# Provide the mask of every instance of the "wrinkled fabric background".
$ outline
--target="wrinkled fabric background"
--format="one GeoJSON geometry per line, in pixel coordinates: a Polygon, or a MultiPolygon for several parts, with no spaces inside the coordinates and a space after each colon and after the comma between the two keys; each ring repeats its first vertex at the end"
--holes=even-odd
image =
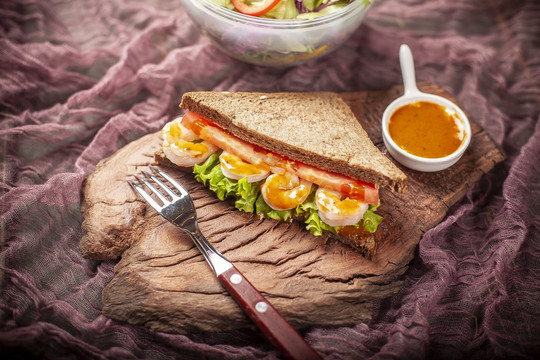
{"type": "Polygon", "coordinates": [[[400,43],[408,43],[415,55],[417,80],[436,83],[452,94],[505,151],[508,158],[474,184],[463,200],[450,209],[445,221],[424,235],[400,291],[392,297],[373,304],[373,321],[346,328],[305,330],[304,336],[327,359],[396,358],[532,358],[540,354],[540,29],[540,1],[501,0],[379,0],[364,23],[339,50],[323,58],[289,69],[264,68],[242,63],[219,52],[193,25],[178,0],[5,0],[0,2],[0,220],[1,254],[0,347],[4,358],[165,359],[274,359],[280,356],[258,333],[244,331],[182,335],[165,334],[113,321],[101,315],[101,290],[112,278],[115,261],[96,262],[83,259],[78,251],[82,218],[80,211],[82,182],[101,160],[129,142],[157,129],[178,113],[181,93],[193,90],[305,91],[310,90],[355,91],[384,89],[402,82],[397,53],[400,43]]]}

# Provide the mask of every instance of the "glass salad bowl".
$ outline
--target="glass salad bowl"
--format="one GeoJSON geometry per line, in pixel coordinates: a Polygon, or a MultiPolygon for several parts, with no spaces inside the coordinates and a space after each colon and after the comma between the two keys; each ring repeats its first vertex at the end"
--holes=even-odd
{"type": "Polygon", "coordinates": [[[311,19],[277,19],[245,15],[219,5],[211,0],[182,0],[183,7],[194,22],[206,36],[208,36],[217,47],[232,57],[252,64],[279,67],[296,65],[327,54],[342,45],[349,36],[359,27],[374,1],[354,0],[340,9],[311,19]]]}

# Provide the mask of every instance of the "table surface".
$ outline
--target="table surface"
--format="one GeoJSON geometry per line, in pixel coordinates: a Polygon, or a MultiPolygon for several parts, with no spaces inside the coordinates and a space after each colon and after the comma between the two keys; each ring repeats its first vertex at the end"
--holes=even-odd
{"type": "Polygon", "coordinates": [[[362,25],[336,52],[293,68],[268,68],[242,63],[220,52],[190,21],[178,0],[152,0],[64,1],[15,0],[0,2],[0,237],[1,242],[0,348],[7,356],[32,358],[219,359],[281,358],[279,353],[256,331],[233,330],[216,333],[169,334],[111,320],[102,314],[101,291],[112,278],[116,261],[92,261],[81,257],[81,188],[86,177],[93,172],[97,163],[128,143],[158,129],[177,114],[182,92],[198,90],[258,91],[304,91],[323,90],[343,92],[387,89],[401,83],[398,50],[401,43],[409,44],[414,54],[417,80],[436,84],[452,95],[505,152],[507,157],[472,186],[463,200],[451,207],[441,224],[425,233],[397,294],[372,303],[372,321],[348,327],[304,329],[303,335],[325,359],[395,358],[534,358],[540,351],[540,129],[540,2],[533,0],[438,0],[377,0],[362,25]]]}

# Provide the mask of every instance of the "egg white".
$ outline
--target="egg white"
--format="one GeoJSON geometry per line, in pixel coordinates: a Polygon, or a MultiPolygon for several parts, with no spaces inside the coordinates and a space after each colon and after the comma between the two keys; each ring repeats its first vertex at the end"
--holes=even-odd
{"type": "Polygon", "coordinates": [[[316,203],[318,210],[318,214],[322,221],[331,226],[345,226],[357,224],[363,217],[369,206],[369,204],[358,201],[359,203],[358,208],[349,215],[341,214],[337,206],[331,206],[328,210],[319,205],[318,197],[319,197],[321,191],[328,192],[337,195],[342,195],[332,190],[319,188],[316,193],[316,203]]]}
{"type": "Polygon", "coordinates": [[[224,176],[230,179],[238,180],[246,178],[249,183],[257,182],[263,180],[268,177],[270,171],[266,171],[259,169],[262,172],[259,174],[246,174],[235,172],[223,165],[223,163],[227,164],[225,157],[230,154],[224,151],[220,156],[220,162],[221,170],[224,176]]]}

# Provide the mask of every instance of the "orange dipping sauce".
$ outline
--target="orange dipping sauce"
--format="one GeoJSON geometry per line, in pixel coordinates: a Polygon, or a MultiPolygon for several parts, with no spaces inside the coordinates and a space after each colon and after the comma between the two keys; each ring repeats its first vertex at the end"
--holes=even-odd
{"type": "Polygon", "coordinates": [[[413,155],[426,158],[439,158],[447,156],[451,154],[457,150],[464,140],[466,135],[463,124],[457,114],[452,113],[442,106],[437,104],[425,101],[421,101],[400,107],[391,115],[389,122],[389,133],[394,142],[402,149],[413,155]]]}

